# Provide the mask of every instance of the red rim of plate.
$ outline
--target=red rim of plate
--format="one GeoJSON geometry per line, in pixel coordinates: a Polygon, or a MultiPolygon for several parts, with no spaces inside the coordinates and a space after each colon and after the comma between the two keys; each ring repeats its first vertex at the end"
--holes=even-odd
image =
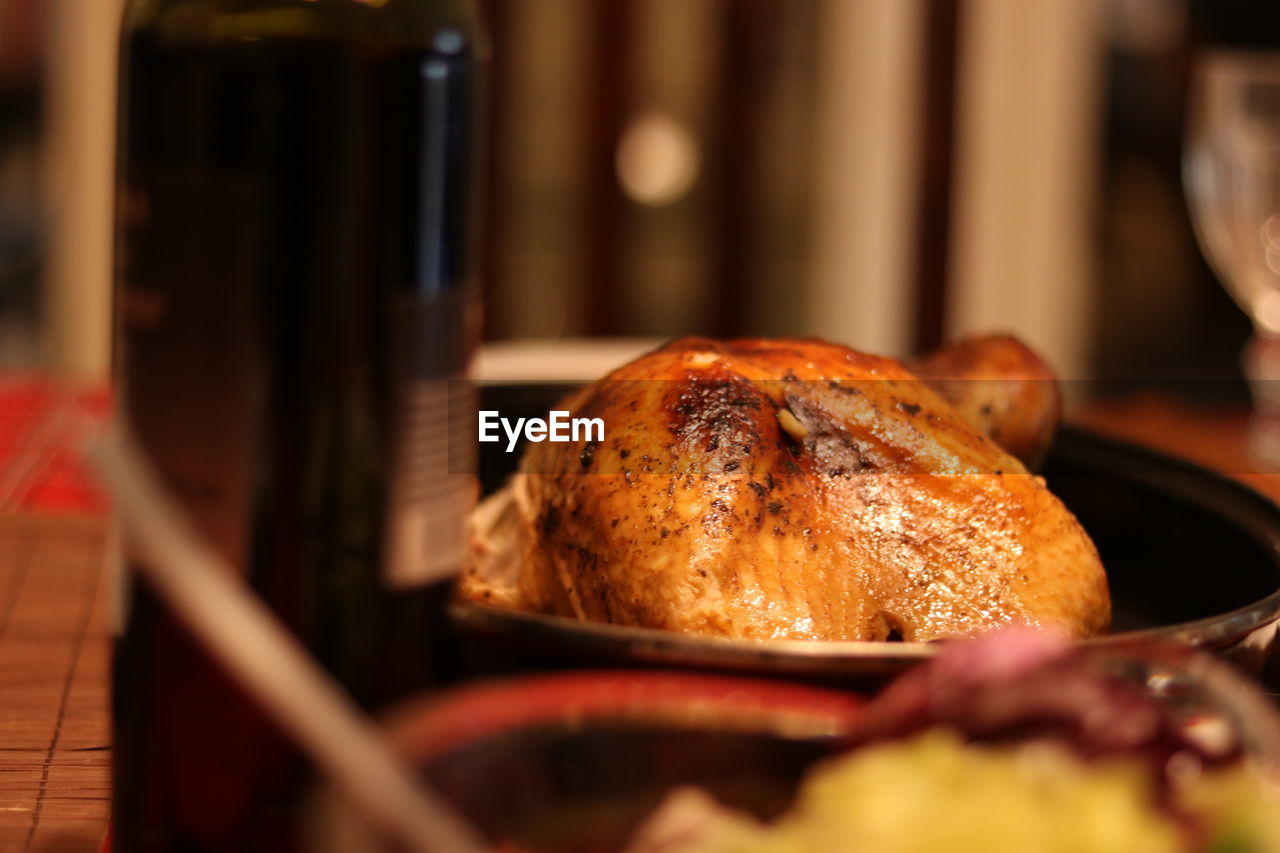
{"type": "Polygon", "coordinates": [[[847,733],[860,718],[866,701],[853,694],[837,690],[756,679],[688,673],[625,671],[589,671],[521,677],[470,685],[408,703],[387,718],[395,743],[417,764],[469,744],[518,729],[561,723],[577,724],[587,720],[644,720],[701,728],[769,733],[795,737],[814,737],[847,733]]]}

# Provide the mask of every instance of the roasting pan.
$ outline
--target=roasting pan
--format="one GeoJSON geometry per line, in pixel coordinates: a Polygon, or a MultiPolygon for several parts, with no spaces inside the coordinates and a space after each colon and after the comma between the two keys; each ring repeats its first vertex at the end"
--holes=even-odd
{"type": "MultiPolygon", "coordinates": [[[[1043,471],[1051,489],[1077,516],[1096,543],[1108,573],[1113,605],[1112,634],[1088,642],[1113,645],[1143,638],[1159,638],[1202,646],[1221,653],[1275,688],[1280,667],[1275,650],[1280,611],[1280,507],[1243,484],[1183,460],[1075,428],[1062,429],[1043,471]]],[[[459,635],[459,665],[468,675],[587,666],[653,666],[777,676],[818,683],[879,682],[930,656],[936,647],[930,644],[875,642],[742,641],[687,636],[659,630],[611,626],[458,601],[451,603],[450,616],[459,635]]],[[[553,384],[485,387],[483,406],[517,414],[542,414],[566,389],[553,384]]],[[[481,446],[479,474],[486,489],[494,489],[515,466],[518,456],[491,444],[481,446]]]]}

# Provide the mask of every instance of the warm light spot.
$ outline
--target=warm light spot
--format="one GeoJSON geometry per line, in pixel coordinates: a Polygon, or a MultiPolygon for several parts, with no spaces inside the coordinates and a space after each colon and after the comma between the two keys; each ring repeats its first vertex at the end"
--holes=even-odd
{"type": "Polygon", "coordinates": [[[1271,290],[1261,295],[1254,311],[1254,318],[1258,325],[1267,333],[1273,335],[1280,335],[1280,292],[1271,290]]]}
{"type": "Polygon", "coordinates": [[[459,31],[451,28],[447,28],[437,32],[433,40],[435,49],[442,53],[450,55],[458,54],[465,45],[465,39],[459,31]]]}
{"type": "Polygon", "coordinates": [[[654,113],[637,118],[623,135],[616,154],[616,169],[621,185],[629,197],[640,203],[657,206],[675,202],[686,194],[696,181],[700,166],[698,147],[690,129],[667,116],[654,113]]]}

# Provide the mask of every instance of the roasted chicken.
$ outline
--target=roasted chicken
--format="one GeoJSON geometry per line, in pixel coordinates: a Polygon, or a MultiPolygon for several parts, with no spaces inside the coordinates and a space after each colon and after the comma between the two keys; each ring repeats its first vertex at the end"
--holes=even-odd
{"type": "Polygon", "coordinates": [[[476,602],[604,622],[734,638],[927,641],[1008,624],[1048,625],[1077,638],[1098,634],[1108,627],[1110,606],[1105,576],[1095,548],[1075,518],[1021,462],[992,439],[1014,434],[1028,459],[1042,452],[1058,401],[1029,351],[1009,338],[963,343],[961,357],[939,355],[917,362],[927,382],[900,362],[813,340],[679,340],[636,360],[571,396],[560,408],[606,423],[605,440],[530,444],[517,474],[472,516],[471,562],[460,583],[461,595],[476,602]],[[990,382],[1009,364],[1019,365],[1004,384],[961,383],[967,369],[990,382]],[[968,367],[943,376],[947,363],[968,367]]]}

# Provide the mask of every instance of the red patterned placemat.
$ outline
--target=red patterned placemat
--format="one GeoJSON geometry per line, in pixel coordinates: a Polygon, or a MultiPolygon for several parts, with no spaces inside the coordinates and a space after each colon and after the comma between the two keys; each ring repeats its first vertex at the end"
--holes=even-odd
{"type": "Polygon", "coordinates": [[[106,508],[106,499],[87,474],[72,445],[73,427],[81,414],[104,419],[111,410],[111,393],[104,387],[75,388],[43,375],[21,374],[0,374],[0,512],[100,513],[106,508]]]}

